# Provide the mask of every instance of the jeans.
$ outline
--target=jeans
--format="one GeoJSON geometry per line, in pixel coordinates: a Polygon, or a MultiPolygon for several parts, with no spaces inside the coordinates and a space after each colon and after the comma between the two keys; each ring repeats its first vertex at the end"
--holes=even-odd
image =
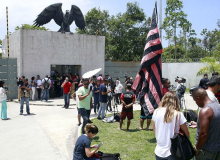
{"type": "Polygon", "coordinates": [[[82,133],[85,134],[85,133],[84,129],[86,125],[88,122],[89,118],[88,117],[87,110],[84,108],[78,108],[78,110],[80,114],[83,119],[82,129],[82,133]]]}
{"type": "Polygon", "coordinates": [[[182,110],[182,106],[181,101],[182,95],[178,93],[178,97],[180,102],[180,107],[182,110]]]}
{"type": "Polygon", "coordinates": [[[23,109],[24,101],[26,102],[26,112],[29,113],[30,113],[29,104],[29,97],[21,97],[21,99],[20,104],[21,102],[20,109],[20,113],[23,113],[23,109]]]}
{"type": "Polygon", "coordinates": [[[96,114],[96,106],[98,111],[100,106],[99,100],[99,97],[98,96],[94,96],[94,111],[96,114]]]}
{"type": "Polygon", "coordinates": [[[156,160],[176,160],[171,154],[170,156],[163,158],[159,157],[156,155],[155,154],[156,160]]]}
{"type": "Polygon", "coordinates": [[[42,99],[41,98],[41,88],[37,88],[38,96],[38,100],[42,99]]]}
{"type": "Polygon", "coordinates": [[[106,118],[105,117],[105,112],[107,105],[107,103],[104,103],[100,102],[100,106],[98,112],[98,117],[99,119],[102,111],[102,119],[106,118]]]}
{"type": "Polygon", "coordinates": [[[7,107],[6,100],[4,100],[0,103],[1,105],[1,119],[7,119],[7,107]]]}
{"type": "Polygon", "coordinates": [[[35,95],[35,91],[36,87],[32,87],[32,100],[34,100],[35,95]]]}
{"type": "Polygon", "coordinates": [[[68,108],[69,106],[70,98],[70,94],[66,93],[65,92],[63,98],[64,96],[64,106],[68,108]]]}
{"type": "Polygon", "coordinates": [[[107,96],[108,103],[107,110],[109,106],[110,111],[112,111],[111,103],[112,97],[113,96],[107,96]]]}
{"type": "Polygon", "coordinates": [[[50,89],[43,89],[43,91],[41,97],[41,102],[43,100],[44,96],[45,92],[46,93],[45,100],[47,101],[48,100],[49,90],[50,89]]]}
{"type": "Polygon", "coordinates": [[[117,104],[121,104],[121,93],[117,93],[116,96],[116,100],[117,104]]]}

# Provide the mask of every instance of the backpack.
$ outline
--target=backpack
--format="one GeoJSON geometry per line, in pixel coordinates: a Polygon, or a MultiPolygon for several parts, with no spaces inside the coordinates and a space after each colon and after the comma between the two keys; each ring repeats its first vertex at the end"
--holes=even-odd
{"type": "Polygon", "coordinates": [[[49,89],[49,85],[50,87],[48,80],[49,82],[49,77],[46,81],[46,79],[44,79],[44,85],[43,83],[44,89],[49,89]]]}
{"type": "Polygon", "coordinates": [[[180,90],[178,90],[181,95],[185,95],[184,94],[186,90],[186,87],[185,86],[181,84],[181,87],[178,89],[180,90]]]}

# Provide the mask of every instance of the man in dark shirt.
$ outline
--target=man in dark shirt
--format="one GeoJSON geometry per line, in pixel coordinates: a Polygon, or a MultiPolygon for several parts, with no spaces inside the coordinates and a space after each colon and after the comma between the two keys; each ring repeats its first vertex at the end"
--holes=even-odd
{"type": "Polygon", "coordinates": [[[208,76],[205,72],[204,77],[204,78],[200,80],[199,86],[204,89],[207,89],[207,84],[209,81],[208,76]]]}
{"type": "Polygon", "coordinates": [[[106,87],[108,84],[108,79],[104,79],[104,84],[102,84],[100,85],[99,96],[100,107],[99,107],[97,119],[101,119],[101,112],[102,114],[102,118],[103,120],[105,116],[105,112],[107,105],[107,94],[111,91],[106,89],[108,88],[106,87]]]}
{"type": "Polygon", "coordinates": [[[123,106],[120,119],[120,127],[117,129],[121,130],[123,122],[123,121],[127,116],[127,131],[129,131],[130,121],[132,118],[133,120],[133,105],[135,101],[135,96],[131,90],[131,84],[127,84],[126,91],[126,92],[121,94],[121,99],[123,106]]]}

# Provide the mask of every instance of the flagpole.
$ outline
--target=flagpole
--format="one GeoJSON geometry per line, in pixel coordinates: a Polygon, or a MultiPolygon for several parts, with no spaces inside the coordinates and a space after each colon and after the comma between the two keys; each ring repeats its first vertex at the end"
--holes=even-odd
{"type": "Polygon", "coordinates": [[[8,20],[8,7],[6,7],[6,15],[7,29],[7,41],[8,55],[8,59],[9,57],[9,33],[8,20]]]}
{"type": "Polygon", "coordinates": [[[160,23],[159,27],[160,31],[160,38],[162,43],[162,0],[160,0],[160,10],[159,19],[160,23]]]}

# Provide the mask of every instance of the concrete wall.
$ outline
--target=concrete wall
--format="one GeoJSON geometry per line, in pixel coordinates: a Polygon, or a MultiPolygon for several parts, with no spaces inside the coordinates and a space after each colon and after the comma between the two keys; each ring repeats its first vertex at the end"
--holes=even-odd
{"type": "MultiPolygon", "coordinates": [[[[179,76],[180,77],[186,78],[186,84],[187,88],[198,85],[200,80],[202,77],[203,76],[198,76],[197,78],[196,74],[200,68],[204,67],[206,65],[202,63],[163,63],[162,66],[162,75],[165,79],[166,78],[170,79],[172,85],[176,86],[177,84],[175,81],[175,77],[179,76]]],[[[140,63],[141,62],[115,62],[107,61],[105,64],[105,74],[109,74],[114,79],[117,77],[119,77],[120,81],[123,83],[125,79],[124,76],[126,73],[130,78],[130,76],[133,77],[133,81],[139,69],[140,63]]]]}
{"type": "MultiPolygon", "coordinates": [[[[60,65],[81,65],[81,71],[80,75],[92,69],[101,68],[104,68],[105,58],[105,37],[101,36],[88,35],[84,34],[68,34],[70,33],[62,34],[57,32],[21,29],[17,31],[10,36],[10,57],[18,58],[18,76],[25,75],[28,79],[39,74],[43,78],[46,74],[50,75],[51,64],[60,65]]],[[[3,42],[3,48],[6,48],[6,39],[3,42]]],[[[8,57],[5,53],[4,57],[8,57]]],[[[104,74],[104,69],[102,71],[104,74]]]]}

